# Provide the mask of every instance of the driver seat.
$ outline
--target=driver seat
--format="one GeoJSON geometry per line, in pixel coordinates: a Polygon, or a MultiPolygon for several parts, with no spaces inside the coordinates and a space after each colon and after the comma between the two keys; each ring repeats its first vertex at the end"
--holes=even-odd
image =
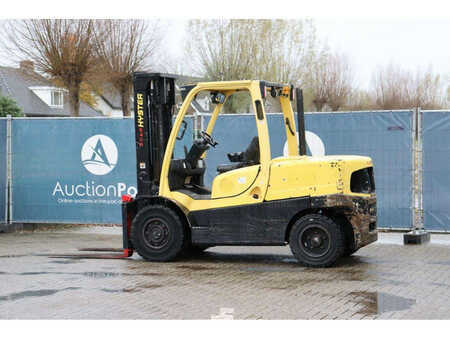
{"type": "Polygon", "coordinates": [[[234,170],[240,168],[244,166],[244,164],[240,162],[240,163],[222,164],[217,166],[217,171],[219,174],[224,173],[228,171],[234,170]]]}
{"type": "Polygon", "coordinates": [[[219,174],[229,171],[252,165],[258,164],[260,163],[259,138],[256,136],[252,138],[252,139],[248,147],[244,152],[236,153],[228,153],[227,155],[230,161],[236,163],[226,164],[222,164],[216,167],[219,174]]]}

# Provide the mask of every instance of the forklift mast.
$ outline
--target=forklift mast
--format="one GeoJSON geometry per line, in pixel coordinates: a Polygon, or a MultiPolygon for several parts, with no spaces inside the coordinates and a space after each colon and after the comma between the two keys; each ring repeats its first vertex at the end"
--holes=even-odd
{"type": "Polygon", "coordinates": [[[137,72],[133,74],[134,92],[134,103],[136,147],[137,183],[137,195],[157,195],[159,186],[160,175],[165,151],[172,127],[172,115],[175,102],[175,80],[177,76],[169,74],[137,72]]]}

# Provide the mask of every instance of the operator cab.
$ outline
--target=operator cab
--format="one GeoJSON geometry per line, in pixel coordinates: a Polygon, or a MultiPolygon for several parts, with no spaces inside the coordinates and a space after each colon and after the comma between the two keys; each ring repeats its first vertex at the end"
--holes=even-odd
{"type": "MultiPolygon", "coordinates": [[[[227,177],[235,176],[236,172],[244,168],[255,166],[256,172],[251,175],[253,180],[256,176],[259,170],[260,157],[259,140],[257,136],[250,137],[243,129],[243,137],[247,138],[251,137],[250,142],[247,139],[248,147],[240,151],[237,149],[230,149],[230,146],[223,134],[219,132],[221,144],[218,143],[205,129],[198,132],[189,149],[186,145],[190,140],[184,140],[184,131],[188,123],[184,121],[177,140],[175,149],[183,147],[184,154],[180,157],[180,151],[174,151],[175,158],[171,160],[168,180],[170,190],[179,192],[185,194],[194,199],[203,200],[220,197],[227,197],[217,191],[219,190],[223,191],[223,186],[227,181],[227,177]],[[207,168],[205,158],[207,154],[212,153],[207,156],[215,156],[214,151],[216,147],[224,147],[220,150],[233,150],[227,153],[229,163],[226,163],[226,158],[220,159],[219,165],[215,168],[207,168]],[[206,181],[212,181],[210,184],[205,184],[205,174],[208,173],[206,181]],[[179,141],[183,145],[178,144],[179,141]]],[[[216,92],[210,92],[210,100],[213,105],[218,105],[222,106],[227,98],[226,93],[216,92]]],[[[233,191],[232,194],[239,193],[239,191],[233,191]]]]}

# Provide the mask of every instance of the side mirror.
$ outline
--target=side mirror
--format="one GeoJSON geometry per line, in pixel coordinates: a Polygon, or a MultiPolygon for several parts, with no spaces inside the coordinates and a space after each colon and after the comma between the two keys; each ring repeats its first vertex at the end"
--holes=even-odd
{"type": "Polygon", "coordinates": [[[185,133],[187,128],[187,122],[183,120],[182,123],[181,135],[177,136],[176,139],[179,140],[183,139],[185,133]]]}

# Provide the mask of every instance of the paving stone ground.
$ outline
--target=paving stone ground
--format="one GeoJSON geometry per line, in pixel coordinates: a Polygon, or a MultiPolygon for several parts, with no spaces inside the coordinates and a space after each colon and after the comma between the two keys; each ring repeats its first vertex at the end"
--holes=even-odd
{"type": "Polygon", "coordinates": [[[86,229],[69,229],[28,233],[0,234],[0,319],[198,319],[223,318],[246,319],[450,319],[450,235],[432,235],[432,243],[421,246],[402,246],[402,234],[381,233],[379,241],[340,261],[336,267],[325,269],[306,268],[297,264],[288,247],[217,247],[209,249],[203,254],[169,263],[152,263],[144,261],[136,254],[129,260],[107,260],[50,258],[49,254],[76,253],[79,247],[121,247],[120,229],[99,227],[86,229]]]}

